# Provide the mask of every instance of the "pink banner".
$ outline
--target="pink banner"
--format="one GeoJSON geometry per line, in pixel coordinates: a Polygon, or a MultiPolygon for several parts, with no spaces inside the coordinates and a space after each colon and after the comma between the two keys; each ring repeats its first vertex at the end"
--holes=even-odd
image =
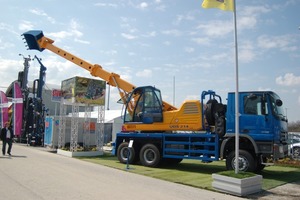
{"type": "Polygon", "coordinates": [[[21,136],[22,123],[23,109],[23,98],[22,94],[21,89],[18,82],[14,82],[14,93],[12,102],[13,104],[13,128],[15,136],[17,137],[21,136]]]}
{"type": "Polygon", "coordinates": [[[8,121],[8,100],[4,92],[2,91],[0,91],[0,127],[4,127],[4,123],[8,121]]]}

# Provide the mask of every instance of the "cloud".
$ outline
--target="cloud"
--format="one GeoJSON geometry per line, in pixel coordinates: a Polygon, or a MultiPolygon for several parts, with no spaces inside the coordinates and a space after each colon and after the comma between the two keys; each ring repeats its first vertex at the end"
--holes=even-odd
{"type": "Polygon", "coordinates": [[[172,43],[169,41],[164,41],[163,44],[167,46],[170,46],[172,43]]]}
{"type": "Polygon", "coordinates": [[[181,36],[182,35],[181,31],[180,31],[176,29],[172,29],[170,30],[166,30],[162,31],[163,34],[168,35],[177,36],[181,36]]]}
{"type": "Polygon", "coordinates": [[[57,38],[61,39],[65,38],[70,37],[73,35],[71,32],[67,31],[59,31],[61,32],[48,33],[47,35],[57,38]]]}
{"type": "Polygon", "coordinates": [[[112,56],[118,54],[118,51],[116,50],[111,50],[103,51],[104,50],[100,51],[101,53],[107,55],[112,56]]]}
{"type": "Polygon", "coordinates": [[[148,69],[144,69],[143,71],[140,71],[136,73],[136,76],[139,77],[152,77],[152,71],[148,69]]]}
{"type": "Polygon", "coordinates": [[[112,66],[116,65],[116,62],[113,60],[111,60],[106,62],[102,65],[105,66],[112,66]]]}
{"type": "Polygon", "coordinates": [[[19,27],[18,27],[20,31],[25,31],[32,30],[34,26],[32,23],[33,22],[27,21],[22,21],[19,25],[19,27]]]}
{"type": "Polygon", "coordinates": [[[49,33],[46,35],[60,39],[71,38],[76,42],[83,44],[90,44],[90,42],[85,40],[79,39],[80,38],[83,36],[83,33],[80,31],[81,27],[80,23],[75,20],[76,19],[71,19],[67,28],[67,30],[65,30],[58,32],[49,33]]]}
{"type": "Polygon", "coordinates": [[[137,54],[134,52],[128,52],[128,55],[131,56],[135,56],[137,54]]]}
{"type": "Polygon", "coordinates": [[[5,42],[0,39],[0,45],[1,43],[0,48],[0,50],[2,50],[14,47],[16,45],[13,43],[5,42]]]}
{"type": "Polygon", "coordinates": [[[201,38],[193,38],[192,41],[193,41],[200,45],[209,45],[210,43],[210,39],[208,38],[203,38],[205,37],[201,38]]]}
{"type": "Polygon", "coordinates": [[[244,63],[248,63],[254,60],[255,56],[255,55],[254,51],[253,51],[249,49],[242,49],[241,51],[240,49],[238,56],[239,56],[239,60],[243,61],[244,63]]]}
{"type": "MultiPolygon", "coordinates": [[[[16,72],[23,70],[23,60],[18,60],[4,59],[0,57],[0,61],[1,77],[2,77],[1,79],[0,88],[4,88],[8,87],[11,83],[17,79],[18,73],[16,72]]],[[[0,90],[4,91],[3,89],[0,90]]]]}
{"type": "Polygon", "coordinates": [[[129,40],[132,40],[137,38],[137,36],[130,34],[125,33],[121,33],[121,36],[129,40]]]}
{"type": "Polygon", "coordinates": [[[275,36],[263,35],[257,38],[259,39],[257,40],[258,44],[259,47],[265,49],[279,49],[282,51],[292,51],[297,50],[297,47],[294,46],[294,40],[293,36],[289,35],[275,36]]]}
{"type": "Polygon", "coordinates": [[[39,16],[46,17],[46,18],[49,22],[53,24],[55,23],[55,19],[51,17],[45,12],[43,10],[37,9],[32,9],[28,11],[31,12],[31,13],[39,16]]]}
{"type": "Polygon", "coordinates": [[[160,5],[156,7],[155,10],[160,11],[165,11],[166,10],[166,6],[164,5],[160,5]]]}
{"type": "Polygon", "coordinates": [[[90,42],[88,41],[82,40],[75,38],[74,41],[79,43],[86,44],[90,44],[90,42]]]}
{"type": "Polygon", "coordinates": [[[51,56],[47,56],[47,59],[42,60],[43,64],[47,67],[46,76],[47,83],[53,84],[56,85],[60,85],[61,81],[69,78],[72,77],[76,76],[91,77],[91,76],[87,70],[83,70],[83,69],[75,65],[71,62],[61,58],[54,55],[49,55],[51,56]]]}
{"type": "Polygon", "coordinates": [[[0,22],[0,30],[4,30],[8,32],[12,33],[19,36],[21,34],[18,32],[14,31],[13,25],[12,27],[11,25],[4,23],[0,22]]]}
{"type": "Polygon", "coordinates": [[[156,31],[152,31],[150,32],[149,32],[143,35],[145,37],[155,37],[157,35],[156,31]]]}
{"type": "Polygon", "coordinates": [[[246,6],[242,8],[244,9],[240,12],[243,15],[252,16],[256,16],[260,14],[265,13],[271,12],[271,9],[265,6],[246,6]]]}
{"type": "Polygon", "coordinates": [[[300,76],[296,76],[292,73],[288,73],[283,76],[280,76],[276,78],[276,82],[278,85],[289,86],[300,85],[300,76]]]}
{"type": "Polygon", "coordinates": [[[139,4],[139,8],[143,10],[147,8],[149,6],[148,3],[144,2],[143,2],[139,4]]]}
{"type": "Polygon", "coordinates": [[[245,63],[247,63],[253,61],[255,58],[256,54],[254,50],[255,49],[252,42],[248,41],[244,41],[244,43],[243,41],[239,48],[239,60],[240,60],[245,63]]]}
{"type": "Polygon", "coordinates": [[[180,22],[187,21],[192,21],[196,18],[190,13],[188,13],[184,15],[178,15],[177,14],[176,19],[174,23],[176,25],[178,25],[182,23],[180,22]]]}
{"type": "Polygon", "coordinates": [[[220,20],[216,21],[210,21],[207,23],[198,25],[197,29],[201,29],[201,30],[205,35],[213,37],[221,37],[226,35],[232,32],[233,30],[233,25],[232,21],[223,21],[220,20]]]}
{"type": "Polygon", "coordinates": [[[245,17],[240,17],[237,23],[238,25],[238,30],[250,29],[255,28],[255,27],[257,24],[257,18],[256,20],[255,16],[243,16],[245,17]]]}
{"type": "Polygon", "coordinates": [[[184,51],[188,53],[192,53],[196,50],[194,48],[190,47],[186,47],[185,46],[184,51]]]}
{"type": "Polygon", "coordinates": [[[111,7],[116,8],[119,6],[117,4],[111,3],[96,3],[93,5],[100,7],[111,7]]]}

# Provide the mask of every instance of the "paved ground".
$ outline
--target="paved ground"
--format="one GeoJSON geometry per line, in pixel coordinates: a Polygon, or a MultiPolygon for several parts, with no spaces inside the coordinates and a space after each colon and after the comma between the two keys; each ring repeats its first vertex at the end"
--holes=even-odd
{"type": "MultiPolygon", "coordinates": [[[[227,200],[243,199],[238,197],[177,184],[122,171],[76,159],[70,158],[40,150],[40,148],[28,147],[21,144],[13,144],[12,156],[0,156],[0,199],[13,200],[17,199],[32,200],[50,200],[83,199],[87,200],[102,199],[120,199],[124,200],[128,199],[133,200],[137,199],[152,200],[164,200],[168,199],[177,200],[187,199],[191,200],[196,199],[218,199],[227,200]]],[[[300,195],[300,188],[299,184],[287,184],[284,186],[249,197],[251,199],[258,199],[265,200],[270,199],[274,200],[279,199],[299,199],[300,195]]],[[[3,148],[1,143],[0,148],[3,148]]]]}
{"type": "Polygon", "coordinates": [[[252,195],[248,197],[249,199],[268,200],[299,200],[300,198],[300,181],[297,181],[299,182],[285,184],[285,185],[277,187],[267,191],[264,191],[258,194],[252,195]]]}
{"type": "Polygon", "coordinates": [[[175,200],[192,199],[225,199],[232,200],[240,198],[228,195],[195,188],[181,185],[139,175],[75,159],[66,157],[18,144],[14,144],[12,152],[13,156],[0,156],[0,199],[11,200],[21,199],[28,200],[77,200],[120,199],[124,200],[128,199],[133,200],[166,200],[170,199],[175,200]]]}

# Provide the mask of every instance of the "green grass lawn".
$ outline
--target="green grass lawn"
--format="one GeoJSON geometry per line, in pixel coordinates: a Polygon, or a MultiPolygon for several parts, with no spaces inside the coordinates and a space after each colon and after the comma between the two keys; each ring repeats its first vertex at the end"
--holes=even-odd
{"type": "MultiPolygon", "coordinates": [[[[209,163],[202,163],[201,161],[191,160],[183,160],[180,164],[172,166],[162,166],[159,168],[151,168],[142,166],[137,164],[135,165],[130,165],[128,170],[126,164],[122,164],[118,161],[116,157],[109,155],[105,155],[98,157],[91,157],[77,158],[79,159],[114,168],[129,172],[130,173],[134,173],[165,180],[168,181],[182,184],[205,189],[212,190],[212,173],[222,172],[226,170],[224,161],[221,161],[209,163]]],[[[275,187],[291,182],[298,181],[300,180],[300,168],[287,167],[279,166],[268,166],[260,173],[263,177],[263,190],[268,190],[275,187]]]]}

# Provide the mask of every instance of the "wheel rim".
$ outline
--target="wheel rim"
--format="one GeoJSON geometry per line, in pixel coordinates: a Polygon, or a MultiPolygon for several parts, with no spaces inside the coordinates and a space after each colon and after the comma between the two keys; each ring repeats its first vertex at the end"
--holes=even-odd
{"type": "Polygon", "coordinates": [[[121,152],[120,154],[122,159],[126,161],[128,159],[129,149],[127,148],[123,148],[122,147],[121,152]]]}
{"type": "Polygon", "coordinates": [[[156,157],[156,156],[155,152],[151,149],[148,149],[144,151],[144,158],[145,162],[147,162],[149,164],[153,163],[155,161],[156,157]]]}
{"type": "MultiPolygon", "coordinates": [[[[239,164],[238,162],[239,167],[239,171],[246,171],[248,168],[249,164],[248,160],[244,157],[243,156],[239,156],[239,164]]],[[[236,169],[235,163],[236,161],[235,157],[232,161],[231,166],[232,164],[233,169],[236,169]]]]}

